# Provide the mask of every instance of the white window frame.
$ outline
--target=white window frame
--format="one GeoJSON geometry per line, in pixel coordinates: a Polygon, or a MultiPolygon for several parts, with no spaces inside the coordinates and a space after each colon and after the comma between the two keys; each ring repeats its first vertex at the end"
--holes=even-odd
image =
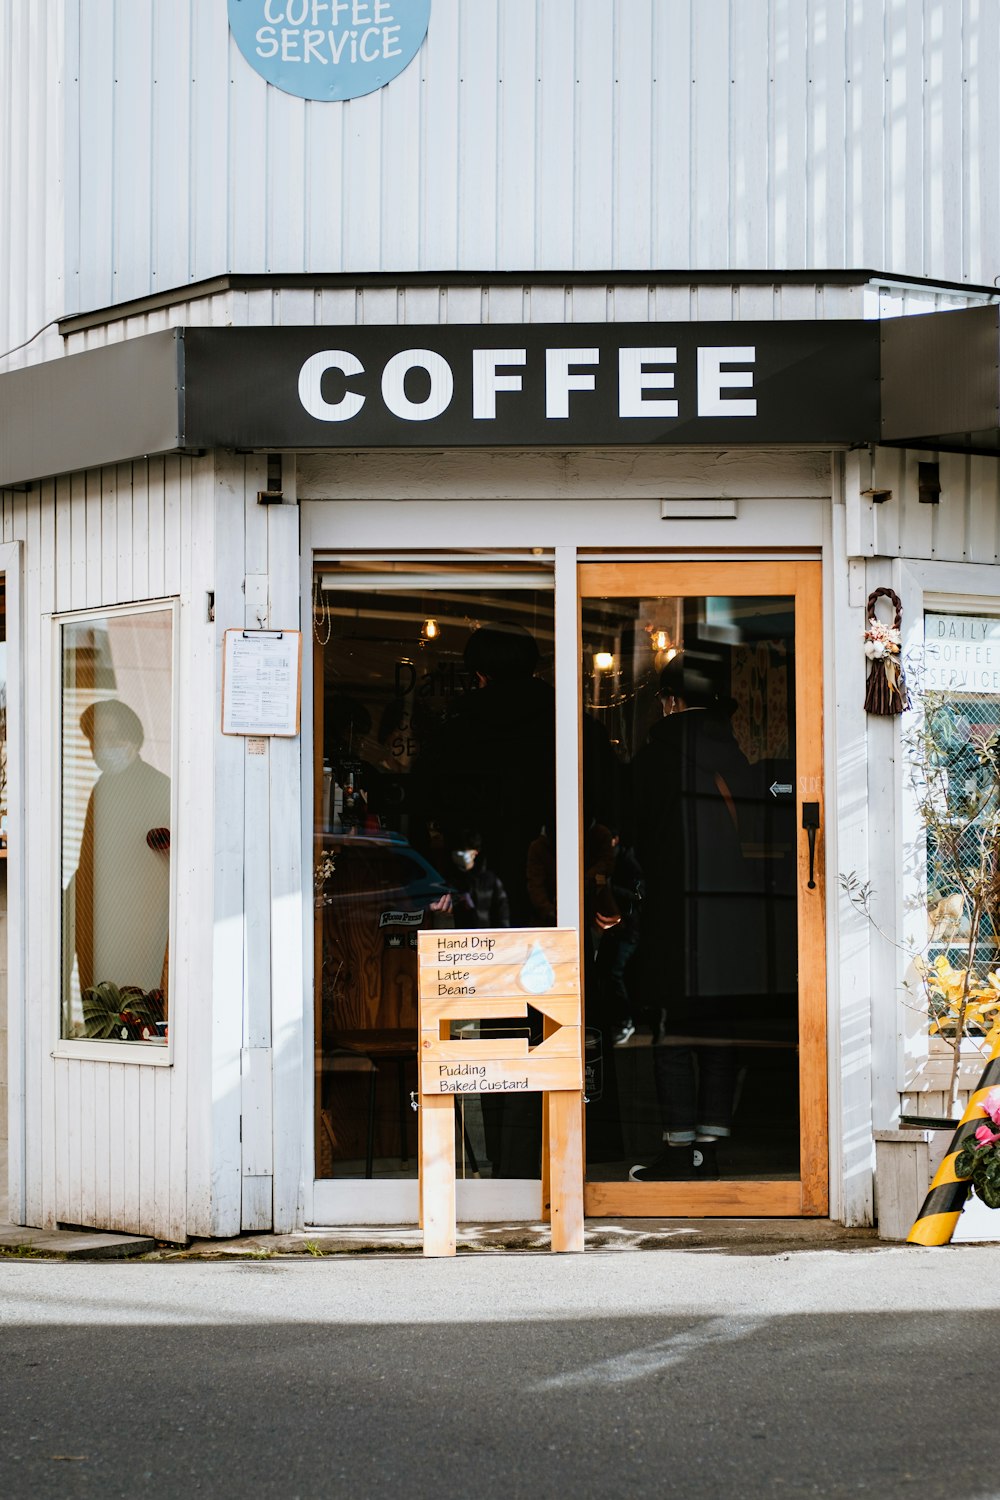
{"type": "MultiPolygon", "coordinates": [[[[560,478],[558,490],[527,487],[508,499],[425,493],[422,474],[408,491],[396,454],[390,481],[374,482],[372,496],[323,489],[300,497],[300,584],[303,613],[303,727],[312,723],[312,637],[310,620],[314,569],[344,553],[434,553],[453,558],[445,549],[459,536],[464,555],[480,549],[495,556],[528,547],[552,551],[555,559],[557,826],[557,896],[561,922],[579,925],[580,749],[578,563],[634,558],[649,561],[816,559],[824,562],[824,612],[831,608],[827,574],[832,543],[830,502],[811,493],[790,509],[788,498],[762,482],[740,505],[739,518],[724,521],[725,537],[720,538],[718,520],[674,522],[666,534],[657,497],[641,493],[622,494],[613,473],[604,479],[605,497],[575,496],[560,478]]],[[[417,1222],[417,1183],[314,1178],[314,1090],[301,1090],[301,1197],[306,1224],[417,1222]],[[363,1209],[348,1187],[372,1188],[363,1209]]],[[[480,1221],[536,1217],[538,1203],[486,1201],[483,1188],[507,1188],[506,1179],[458,1183],[458,1217],[480,1221]]],[[[313,1078],[313,941],[311,882],[304,874],[303,929],[303,990],[309,1021],[302,1027],[302,1077],[313,1078]]],[[[828,1072],[831,1119],[840,1121],[841,1049],[837,1003],[837,956],[828,952],[828,1072]]],[[[313,737],[304,731],[301,738],[303,872],[311,871],[313,843],[313,737]]],[[[831,1135],[830,1214],[840,1215],[842,1193],[841,1141],[838,1122],[831,1135]]],[[[827,633],[824,661],[826,702],[834,703],[832,638],[827,633]]],[[[835,733],[824,736],[828,785],[835,786],[835,733]]],[[[836,826],[828,830],[828,881],[834,881],[836,826]]],[[[870,1084],[853,1076],[850,1087],[867,1095],[870,1084]]]]}
{"type": "MultiPolygon", "coordinates": [[[[991,564],[930,562],[908,562],[900,566],[898,590],[903,608],[902,660],[920,660],[924,645],[924,617],[928,611],[1000,617],[1000,595],[997,591],[997,568],[991,564]]],[[[898,827],[898,878],[897,934],[902,949],[913,932],[914,913],[926,912],[926,864],[923,826],[918,813],[905,745],[906,729],[914,724],[913,711],[903,716],[897,739],[899,774],[898,827]]],[[[949,1044],[928,1035],[926,1016],[904,997],[903,983],[910,963],[901,950],[898,965],[897,1023],[898,1045],[897,1085],[900,1092],[935,1092],[947,1088],[954,1055],[949,1044]]],[[[973,1040],[964,1039],[960,1048],[959,1087],[974,1087],[985,1063],[985,1055],[973,1040]]],[[[918,684],[910,684],[914,704],[918,684]]]]}
{"type": "MultiPolygon", "coordinates": [[[[556,686],[557,899],[563,925],[579,925],[579,884],[577,872],[579,748],[575,698],[559,692],[560,677],[575,684],[578,664],[576,609],[576,548],[547,548],[538,557],[510,551],[502,546],[470,549],[464,572],[433,571],[434,558],[415,548],[408,555],[366,546],[362,552],[381,562],[420,558],[428,567],[427,576],[419,575],[418,586],[429,594],[447,591],[455,586],[552,591],[555,655],[553,675],[556,686]],[[525,573],[491,571],[490,564],[524,562],[525,573]]],[[[312,1219],[323,1222],[399,1222],[401,1212],[415,1221],[419,1213],[418,1180],[316,1179],[312,1122],[315,1104],[312,1090],[306,1090],[309,1117],[305,1139],[306,1180],[312,1183],[312,1219]]],[[[520,1180],[489,1179],[457,1183],[459,1217],[495,1219],[537,1218],[541,1211],[541,1178],[520,1180]]],[[[311,727],[302,734],[302,788],[313,788],[312,627],[304,649],[302,723],[311,727]]],[[[302,599],[312,599],[314,571],[336,578],[337,551],[319,541],[313,550],[305,540],[302,547],[302,599]]],[[[414,578],[345,573],[335,586],[345,592],[398,587],[414,588],[414,578]]],[[[311,901],[306,909],[305,971],[310,977],[308,991],[315,1005],[315,978],[313,970],[313,909],[311,901]]],[[[303,796],[303,848],[309,852],[303,868],[311,868],[313,805],[307,791],[303,796]]],[[[305,1077],[313,1076],[313,1027],[304,1028],[310,1052],[305,1077]]],[[[455,561],[441,554],[438,561],[455,561]]]]}
{"type": "Polygon", "coordinates": [[[177,906],[177,858],[180,602],[175,596],[120,605],[95,607],[50,615],[47,639],[51,658],[48,676],[51,691],[49,744],[52,761],[51,795],[54,814],[50,831],[48,888],[51,895],[49,956],[45,966],[45,987],[55,1002],[50,1004],[53,1057],[157,1067],[173,1067],[176,1045],[177,994],[175,982],[168,981],[168,1038],[165,1046],[134,1040],[62,1038],[62,805],[63,783],[62,748],[62,672],[61,633],[63,626],[101,619],[128,617],[169,610],[171,615],[171,658],[170,831],[168,946],[171,974],[178,972],[176,920],[177,906]]]}

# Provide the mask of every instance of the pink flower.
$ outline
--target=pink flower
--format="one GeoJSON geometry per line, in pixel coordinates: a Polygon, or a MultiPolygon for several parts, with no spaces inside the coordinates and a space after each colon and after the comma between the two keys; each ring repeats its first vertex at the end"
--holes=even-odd
{"type": "Polygon", "coordinates": [[[975,1137],[981,1146],[990,1145],[1000,1141],[1000,1131],[992,1131],[988,1125],[984,1124],[976,1128],[975,1137]]]}
{"type": "Polygon", "coordinates": [[[987,1095],[979,1106],[993,1122],[996,1125],[1000,1126],[1000,1087],[994,1087],[987,1095]]]}

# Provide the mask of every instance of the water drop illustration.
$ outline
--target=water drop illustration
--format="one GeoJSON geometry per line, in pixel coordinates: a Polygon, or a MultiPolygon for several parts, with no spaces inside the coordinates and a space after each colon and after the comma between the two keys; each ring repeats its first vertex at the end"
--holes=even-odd
{"type": "Polygon", "coordinates": [[[540,945],[536,940],[518,975],[520,986],[529,993],[535,995],[543,995],[551,990],[555,982],[555,973],[540,945]]]}

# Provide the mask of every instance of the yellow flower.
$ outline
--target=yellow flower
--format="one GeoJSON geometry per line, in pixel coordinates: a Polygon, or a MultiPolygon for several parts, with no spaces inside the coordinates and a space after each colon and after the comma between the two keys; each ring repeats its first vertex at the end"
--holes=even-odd
{"type": "Polygon", "coordinates": [[[992,1047],[1000,1041],[1000,970],[989,972],[985,983],[979,981],[969,969],[954,968],[943,954],[930,966],[918,959],[914,964],[939,1012],[930,1020],[929,1029],[930,1034],[941,1033],[946,1026],[950,1031],[961,1016],[964,1029],[975,1028],[986,1033],[987,1044],[992,1047]]]}

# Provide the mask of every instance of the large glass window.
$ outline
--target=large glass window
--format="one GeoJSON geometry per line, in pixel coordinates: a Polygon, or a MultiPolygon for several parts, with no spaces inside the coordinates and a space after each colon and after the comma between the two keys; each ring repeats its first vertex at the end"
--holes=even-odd
{"type": "Polygon", "coordinates": [[[975,1011],[967,1013],[968,1002],[993,989],[988,976],[997,966],[1000,931],[996,839],[1000,806],[1000,618],[941,609],[925,612],[923,671],[919,676],[922,716],[907,742],[925,844],[927,917],[925,971],[930,1013],[943,1037],[954,1040],[957,1032],[975,1040],[983,1034],[975,1011]]]}
{"type": "Polygon", "coordinates": [[[162,606],[74,618],[60,623],[61,703],[61,792],[62,1038],[163,1046],[168,1034],[173,666],[173,608],[162,606]]]}
{"type": "MultiPolygon", "coordinates": [[[[417,1176],[417,1118],[408,1105],[416,1084],[417,1014],[417,932],[421,929],[552,925],[556,920],[554,619],[551,563],[527,553],[521,558],[343,560],[319,570],[315,596],[316,1165],[318,1177],[404,1178],[417,1176]]],[[[541,1096],[462,1099],[456,1112],[456,1162],[459,1176],[531,1179],[540,1174],[541,1096]]],[[[520,1018],[470,1025],[521,1036],[541,1022],[520,1018]]]]}

